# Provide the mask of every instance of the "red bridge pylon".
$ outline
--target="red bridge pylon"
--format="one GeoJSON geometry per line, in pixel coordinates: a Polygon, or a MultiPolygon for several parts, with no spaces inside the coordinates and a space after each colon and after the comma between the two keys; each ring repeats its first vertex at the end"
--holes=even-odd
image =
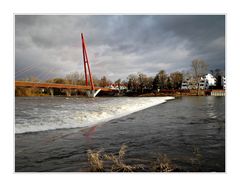
{"type": "Polygon", "coordinates": [[[94,90],[94,84],[92,78],[92,76],[89,63],[88,57],[87,53],[86,46],[83,35],[83,33],[81,33],[82,44],[83,58],[84,64],[84,68],[85,76],[86,86],[88,86],[88,73],[89,73],[91,88],[91,90],[94,90]],[[87,70],[88,68],[88,72],[87,70]]]}
{"type": "Polygon", "coordinates": [[[86,46],[83,35],[83,33],[81,33],[82,44],[83,58],[84,66],[84,70],[85,76],[86,86],[88,86],[88,73],[89,75],[91,87],[91,91],[86,93],[90,97],[94,97],[99,93],[101,89],[98,89],[95,93],[95,89],[92,77],[90,66],[87,53],[86,46]]]}

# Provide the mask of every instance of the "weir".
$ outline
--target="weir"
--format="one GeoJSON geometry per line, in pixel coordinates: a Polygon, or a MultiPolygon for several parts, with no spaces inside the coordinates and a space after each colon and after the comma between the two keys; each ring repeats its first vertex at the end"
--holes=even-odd
{"type": "MultiPolygon", "coordinates": [[[[56,105],[54,106],[63,106],[61,107],[57,107],[53,110],[46,111],[46,109],[51,108],[49,101],[46,97],[46,99],[38,97],[34,100],[38,102],[31,102],[31,98],[25,98],[19,97],[16,99],[26,103],[24,106],[26,111],[28,111],[28,116],[24,115],[22,119],[18,114],[16,120],[16,124],[15,133],[35,132],[42,131],[52,130],[57,129],[82,128],[89,127],[102,124],[102,122],[106,122],[114,119],[122,117],[141,110],[164,103],[169,100],[174,99],[173,97],[120,97],[117,99],[102,98],[102,100],[95,100],[94,104],[88,100],[75,98],[72,99],[73,102],[69,105],[69,101],[62,97],[57,100],[53,101],[56,105]],[[38,114],[36,118],[35,111],[31,108],[38,108],[38,114]],[[43,119],[47,120],[45,124],[40,125],[43,119]],[[28,122],[31,116],[32,120],[30,124],[28,122]],[[64,111],[64,115],[63,117],[61,111],[65,110],[64,111]],[[51,117],[50,121],[47,119],[50,115],[51,117]],[[21,120],[25,119],[24,122],[21,120]],[[78,108],[78,111],[75,109],[78,108]]],[[[21,112],[22,107],[17,107],[17,113],[21,112]]]]}

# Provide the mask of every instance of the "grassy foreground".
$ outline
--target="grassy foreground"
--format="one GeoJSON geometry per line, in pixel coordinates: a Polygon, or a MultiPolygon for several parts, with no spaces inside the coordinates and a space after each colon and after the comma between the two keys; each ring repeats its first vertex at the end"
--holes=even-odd
{"type": "MultiPolygon", "coordinates": [[[[117,154],[109,153],[105,153],[102,151],[96,151],[88,150],[87,154],[90,168],[89,171],[94,172],[145,172],[143,171],[152,172],[185,172],[181,168],[174,164],[166,154],[162,154],[157,157],[155,161],[146,165],[147,164],[133,164],[131,165],[126,163],[125,159],[125,155],[127,147],[124,143],[117,154]]],[[[193,148],[193,156],[188,160],[192,163],[193,171],[200,171],[201,157],[202,157],[197,148],[193,148]]]]}

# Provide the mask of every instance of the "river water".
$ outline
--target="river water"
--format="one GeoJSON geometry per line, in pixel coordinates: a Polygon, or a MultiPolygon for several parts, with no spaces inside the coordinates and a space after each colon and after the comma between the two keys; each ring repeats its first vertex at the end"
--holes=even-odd
{"type": "Polygon", "coordinates": [[[90,166],[88,161],[87,152],[89,150],[100,151],[106,153],[117,153],[123,144],[127,146],[124,160],[126,164],[141,164],[145,167],[143,171],[152,171],[151,167],[158,157],[164,154],[181,171],[225,171],[225,97],[219,97],[209,96],[207,97],[183,97],[175,99],[171,97],[109,97],[83,98],[71,97],[67,98],[63,97],[16,97],[15,104],[15,171],[89,171],[90,166]]]}

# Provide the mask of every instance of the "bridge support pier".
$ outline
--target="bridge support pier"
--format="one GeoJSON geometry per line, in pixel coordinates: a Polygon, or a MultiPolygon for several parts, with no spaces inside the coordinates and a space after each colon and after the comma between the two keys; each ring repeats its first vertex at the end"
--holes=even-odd
{"type": "Polygon", "coordinates": [[[54,89],[52,88],[50,88],[50,92],[51,96],[54,96],[54,89]]]}
{"type": "Polygon", "coordinates": [[[71,96],[71,91],[72,90],[68,89],[66,91],[66,96],[69,97],[71,96]]]}
{"type": "Polygon", "coordinates": [[[92,98],[96,97],[96,95],[102,90],[100,89],[96,90],[98,91],[92,90],[86,91],[88,97],[92,98]]]}

